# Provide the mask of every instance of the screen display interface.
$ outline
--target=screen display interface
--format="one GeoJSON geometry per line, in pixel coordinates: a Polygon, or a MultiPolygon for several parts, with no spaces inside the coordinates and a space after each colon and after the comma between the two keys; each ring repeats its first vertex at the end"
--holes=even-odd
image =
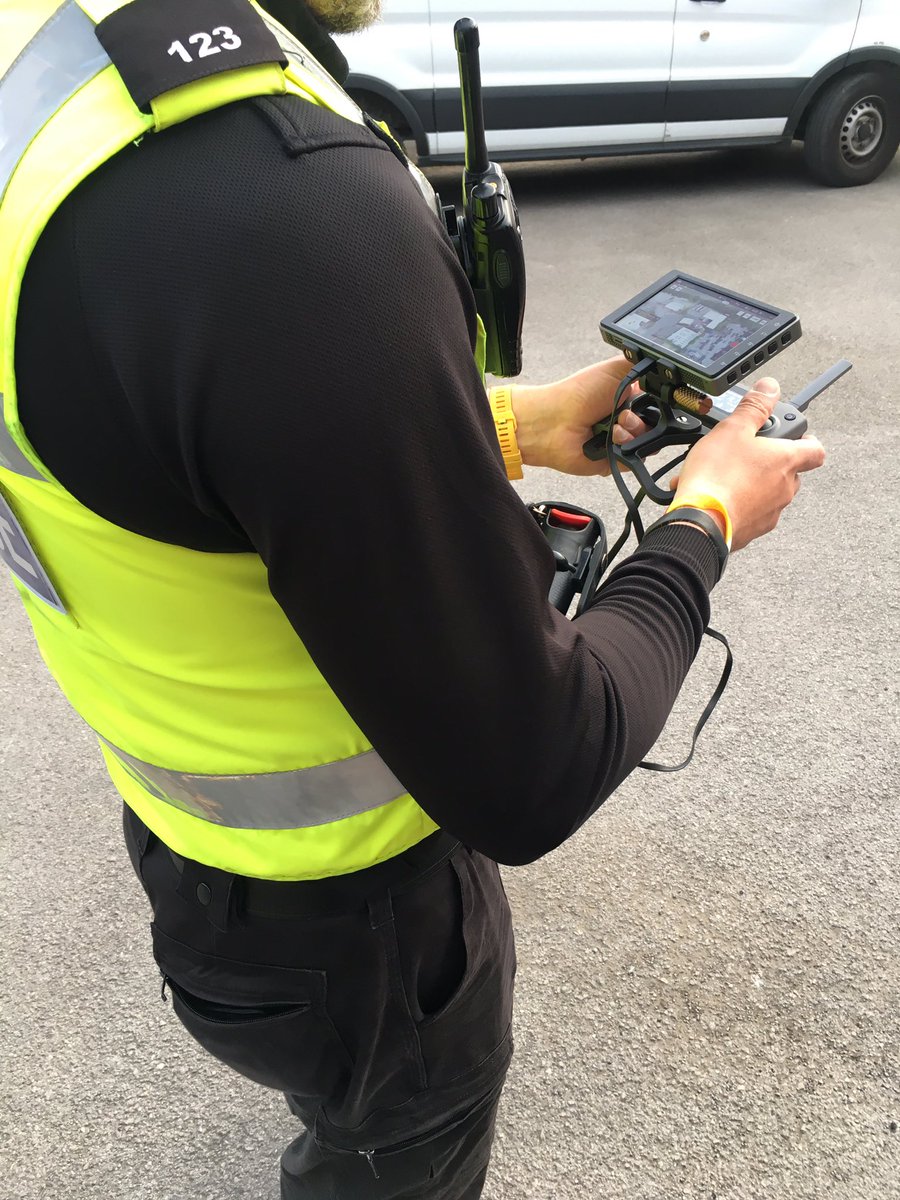
{"type": "Polygon", "coordinates": [[[776,314],[681,279],[676,279],[617,322],[616,327],[703,368],[708,368],[723,359],[736,360],[759,343],[762,330],[776,314]]]}
{"type": "Polygon", "coordinates": [[[732,389],[715,398],[714,403],[714,407],[719,410],[729,413],[733,413],[747,391],[743,390],[738,390],[732,389]]]}

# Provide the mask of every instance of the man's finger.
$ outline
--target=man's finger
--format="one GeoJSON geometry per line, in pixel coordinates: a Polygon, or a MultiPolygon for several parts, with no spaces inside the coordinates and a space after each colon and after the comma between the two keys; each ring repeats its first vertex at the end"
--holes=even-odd
{"type": "Polygon", "coordinates": [[[780,397],[780,387],[776,380],[768,377],[758,381],[752,390],[744,395],[731,416],[727,420],[733,423],[743,423],[752,426],[754,433],[758,431],[771,415],[780,397]]]}
{"type": "Polygon", "coordinates": [[[815,436],[805,435],[802,439],[788,443],[796,455],[794,463],[795,469],[799,474],[822,466],[825,460],[825,449],[815,436]]]}
{"type": "Polygon", "coordinates": [[[631,435],[636,436],[646,431],[648,427],[634,412],[627,410],[620,414],[617,423],[621,428],[631,435]]]}

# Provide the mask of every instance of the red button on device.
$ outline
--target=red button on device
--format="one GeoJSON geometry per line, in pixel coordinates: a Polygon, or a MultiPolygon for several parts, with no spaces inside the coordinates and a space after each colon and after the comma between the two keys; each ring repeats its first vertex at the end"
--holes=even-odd
{"type": "Polygon", "coordinates": [[[548,515],[549,522],[554,525],[577,529],[583,529],[590,523],[591,518],[588,514],[568,512],[557,508],[551,508],[548,515]]]}

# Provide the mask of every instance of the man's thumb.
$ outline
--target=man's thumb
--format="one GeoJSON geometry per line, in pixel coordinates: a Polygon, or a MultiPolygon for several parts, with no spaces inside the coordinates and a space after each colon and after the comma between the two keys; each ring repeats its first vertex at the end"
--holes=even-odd
{"type": "Polygon", "coordinates": [[[752,422],[755,432],[760,429],[772,413],[776,404],[780,398],[781,393],[780,386],[776,380],[769,376],[758,381],[751,390],[744,395],[735,410],[734,415],[740,419],[752,422]]]}

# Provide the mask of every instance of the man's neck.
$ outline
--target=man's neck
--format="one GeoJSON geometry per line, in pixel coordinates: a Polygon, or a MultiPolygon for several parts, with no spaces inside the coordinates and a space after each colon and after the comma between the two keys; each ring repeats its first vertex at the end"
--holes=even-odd
{"type": "Polygon", "coordinates": [[[317,19],[304,0],[261,0],[262,7],[299,39],[330,74],[342,85],[350,71],[346,59],[336,44],[317,19]]]}

